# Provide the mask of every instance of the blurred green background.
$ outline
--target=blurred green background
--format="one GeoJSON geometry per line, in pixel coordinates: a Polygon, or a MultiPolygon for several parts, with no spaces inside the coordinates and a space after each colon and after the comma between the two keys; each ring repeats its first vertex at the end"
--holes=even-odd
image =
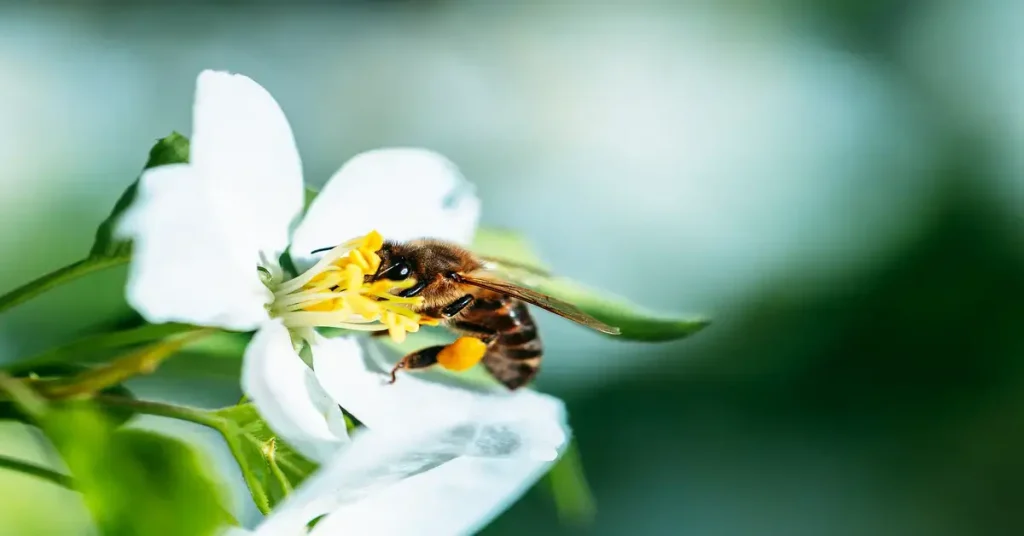
{"type": "MultiPolygon", "coordinates": [[[[588,526],[563,520],[540,486],[485,531],[490,534],[959,535],[1024,534],[1024,72],[1024,12],[1016,0],[943,1],[623,2],[215,2],[195,3],[85,1],[0,4],[0,293],[85,256],[96,226],[138,172],[153,141],[174,129],[189,132],[194,76],[206,67],[249,74],[273,93],[293,124],[309,182],[319,185],[351,155],[379,146],[414,145],[437,149],[459,164],[484,201],[483,223],[522,231],[557,271],[660,310],[707,314],[715,323],[693,339],[665,345],[613,342],[539,312],[549,350],[538,387],[566,399],[598,510],[588,526]]],[[[72,284],[0,317],[0,355],[20,359],[124,315],[122,269],[72,284]]],[[[87,514],[74,495],[20,474],[0,473],[0,534],[73,533],[87,514]]],[[[213,407],[238,401],[228,362],[219,376],[198,380],[185,362],[132,385],[140,395],[213,407]]],[[[256,519],[231,458],[210,433],[182,423],[142,419],[140,424],[193,438],[216,460],[245,519],[256,519]]],[[[44,459],[31,431],[6,423],[0,427],[0,452],[44,459]]]]}

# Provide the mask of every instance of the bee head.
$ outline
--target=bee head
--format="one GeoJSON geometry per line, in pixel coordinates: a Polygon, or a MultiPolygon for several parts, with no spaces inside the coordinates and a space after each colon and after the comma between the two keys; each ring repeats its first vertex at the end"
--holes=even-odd
{"type": "Polygon", "coordinates": [[[378,253],[381,259],[380,268],[372,277],[374,281],[384,279],[399,281],[411,278],[415,280],[415,284],[401,291],[399,295],[406,297],[421,296],[425,298],[424,307],[430,307],[449,302],[466,293],[459,283],[459,274],[469,273],[481,268],[482,264],[472,253],[460,246],[447,242],[429,239],[422,239],[406,242],[386,242],[378,253]]]}

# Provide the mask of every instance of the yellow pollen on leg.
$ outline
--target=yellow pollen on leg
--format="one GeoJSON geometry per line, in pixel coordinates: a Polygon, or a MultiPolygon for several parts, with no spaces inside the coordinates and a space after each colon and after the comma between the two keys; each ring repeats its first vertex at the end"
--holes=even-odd
{"type": "Polygon", "coordinates": [[[477,364],[483,358],[486,353],[487,345],[479,339],[472,337],[461,337],[443,349],[438,353],[437,362],[446,369],[454,371],[465,371],[477,364]]]}

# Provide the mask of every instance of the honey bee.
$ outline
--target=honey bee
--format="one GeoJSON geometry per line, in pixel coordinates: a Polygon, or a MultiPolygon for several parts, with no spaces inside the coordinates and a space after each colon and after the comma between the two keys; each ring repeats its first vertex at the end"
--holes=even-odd
{"type": "MultiPolygon", "coordinates": [[[[608,334],[619,334],[619,329],[608,325],[586,314],[573,305],[519,285],[500,274],[502,268],[527,269],[523,266],[479,256],[453,243],[430,239],[420,239],[406,242],[385,242],[378,254],[381,259],[380,267],[374,275],[368,277],[375,281],[381,279],[399,281],[411,278],[416,282],[398,294],[404,297],[420,296],[425,299],[415,312],[439,320],[447,327],[460,335],[477,338],[487,346],[482,361],[491,375],[512,391],[529,383],[538,372],[543,353],[543,346],[534,320],[526,304],[531,304],[590,328],[608,334]]],[[[440,345],[425,348],[404,357],[392,372],[392,383],[397,370],[426,368],[438,363],[438,356],[447,346],[440,345]]]]}

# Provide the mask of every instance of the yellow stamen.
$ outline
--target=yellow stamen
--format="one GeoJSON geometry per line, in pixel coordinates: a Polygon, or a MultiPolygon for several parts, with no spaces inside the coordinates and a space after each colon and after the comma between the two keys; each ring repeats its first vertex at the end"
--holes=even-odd
{"type": "Polygon", "coordinates": [[[368,272],[370,265],[366,255],[359,249],[353,249],[349,254],[348,258],[351,263],[356,266],[364,272],[368,272]]]}
{"type": "Polygon", "coordinates": [[[405,341],[406,335],[406,331],[400,326],[396,323],[390,323],[385,321],[385,323],[388,327],[389,335],[395,343],[401,343],[405,341]]]}
{"type": "Polygon", "coordinates": [[[446,369],[454,371],[462,371],[467,370],[477,364],[483,357],[486,353],[488,345],[479,339],[472,337],[461,337],[440,351],[437,357],[437,362],[446,369]]]}
{"type": "Polygon", "coordinates": [[[327,312],[335,310],[337,307],[337,300],[331,299],[308,304],[302,307],[302,310],[312,312],[327,312]]]}
{"type": "Polygon", "coordinates": [[[282,318],[288,327],[333,327],[363,330],[388,330],[391,337],[400,343],[408,332],[418,332],[420,325],[437,325],[439,320],[425,317],[414,311],[424,301],[422,297],[402,297],[397,295],[400,290],[409,288],[417,283],[414,278],[397,281],[385,280],[366,282],[380,268],[381,260],[378,252],[385,242],[380,234],[374,231],[365,236],[347,242],[329,251],[309,270],[295,278],[277,285],[274,289],[275,300],[271,305],[271,312],[282,318]]]}
{"type": "Polygon", "coordinates": [[[356,290],[361,288],[364,277],[364,273],[356,264],[349,264],[345,266],[345,276],[346,288],[350,291],[356,290]]]}
{"type": "Polygon", "coordinates": [[[373,252],[379,251],[383,247],[384,241],[383,236],[375,230],[374,230],[361,239],[363,240],[362,247],[373,252]]]}

